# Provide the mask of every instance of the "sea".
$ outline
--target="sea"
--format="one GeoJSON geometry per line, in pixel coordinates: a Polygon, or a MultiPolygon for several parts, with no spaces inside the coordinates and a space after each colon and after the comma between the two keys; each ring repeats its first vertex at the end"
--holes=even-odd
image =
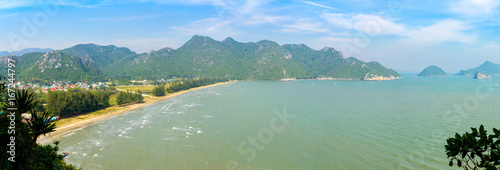
{"type": "Polygon", "coordinates": [[[500,129],[500,77],[478,80],[469,77],[457,76],[435,77],[419,77],[414,74],[404,74],[403,78],[391,81],[364,81],[302,80],[285,82],[271,81],[243,81],[197,90],[120,115],[98,123],[81,128],[59,139],[59,153],[67,152],[66,162],[84,169],[457,169],[448,165],[449,161],[445,153],[446,138],[454,137],[455,133],[471,132],[470,127],[478,127],[482,124],[491,133],[493,126],[500,129]]]}

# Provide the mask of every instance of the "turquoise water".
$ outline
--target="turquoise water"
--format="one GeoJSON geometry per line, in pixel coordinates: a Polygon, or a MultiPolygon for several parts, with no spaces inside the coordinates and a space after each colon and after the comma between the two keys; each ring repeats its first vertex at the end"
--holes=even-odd
{"type": "Polygon", "coordinates": [[[405,74],[403,79],[392,81],[315,81],[311,80],[287,82],[263,81],[239,82],[195,91],[83,128],[61,138],[60,151],[70,153],[65,161],[85,169],[285,169],[444,169],[448,168],[444,147],[446,138],[454,136],[454,132],[465,132],[472,126],[484,124],[490,132],[492,127],[500,128],[500,79],[476,80],[469,77],[418,77],[405,74]]]}

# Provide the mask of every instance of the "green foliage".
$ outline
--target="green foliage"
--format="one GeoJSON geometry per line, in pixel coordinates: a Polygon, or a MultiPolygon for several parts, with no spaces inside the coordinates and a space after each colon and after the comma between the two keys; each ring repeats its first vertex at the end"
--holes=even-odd
{"type": "Polygon", "coordinates": [[[141,93],[140,90],[135,93],[128,91],[125,92],[121,91],[120,90],[119,94],[116,99],[117,105],[127,104],[125,103],[139,102],[143,102],[144,97],[142,95],[142,91],[141,93]]]}
{"type": "MultiPolygon", "coordinates": [[[[35,53],[39,55],[37,61],[29,63],[24,63],[27,65],[21,65],[21,67],[27,69],[22,69],[17,71],[18,78],[25,80],[31,80],[32,78],[36,78],[42,80],[56,80],[79,81],[104,81],[104,75],[102,74],[100,69],[96,66],[95,61],[88,57],[79,57],[59,51],[52,51],[45,54],[35,53]]],[[[23,61],[24,55],[15,59],[23,61]]],[[[32,55],[30,52],[26,55],[32,55]]]]}
{"type": "Polygon", "coordinates": [[[131,84],[131,81],[126,79],[120,79],[118,82],[118,84],[127,86],[131,84]]]}
{"type": "Polygon", "coordinates": [[[176,92],[180,91],[185,90],[196,87],[204,86],[217,83],[220,82],[224,82],[229,81],[228,79],[220,78],[201,78],[197,79],[180,82],[175,82],[170,85],[166,90],[169,93],[176,92]]]}
{"type": "Polygon", "coordinates": [[[495,169],[499,168],[500,162],[500,130],[493,128],[493,134],[488,135],[482,124],[479,129],[475,128],[472,128],[472,133],[467,132],[462,135],[456,133],[454,138],[447,139],[447,146],[445,144],[446,154],[450,160],[449,165],[453,166],[454,162],[456,162],[458,167],[462,167],[465,169],[476,169],[480,168],[491,169],[495,169]]]}
{"type": "Polygon", "coordinates": [[[34,155],[32,156],[36,159],[34,159],[33,164],[30,168],[31,169],[53,169],[70,170],[75,169],[77,168],[72,165],[67,165],[63,160],[63,156],[58,154],[57,155],[58,147],[58,141],[57,141],[53,143],[55,144],[55,146],[47,145],[36,145],[33,150],[34,155]]]}
{"type": "Polygon", "coordinates": [[[98,110],[109,106],[109,97],[112,92],[84,92],[80,91],[76,92],[60,91],[51,91],[48,93],[47,110],[48,112],[54,115],[65,116],[98,110]]]}
{"type": "MultiPolygon", "coordinates": [[[[2,114],[0,114],[0,143],[3,147],[0,147],[0,169],[17,169],[21,170],[42,169],[76,169],[74,166],[65,164],[62,156],[57,154],[58,148],[58,142],[55,142],[55,147],[48,145],[44,145],[44,146],[36,144],[36,140],[39,135],[49,133],[53,131],[56,125],[52,124],[47,124],[45,123],[49,117],[47,113],[37,114],[35,109],[39,100],[35,94],[31,91],[25,90],[19,90],[14,93],[16,93],[17,106],[18,110],[12,117],[6,116],[12,113],[6,107],[2,107],[2,114]],[[7,147],[12,142],[10,138],[14,138],[15,146],[15,162],[8,161],[11,156],[9,153],[11,147],[7,147]],[[28,112],[32,114],[31,118],[27,120],[27,123],[23,123],[21,113],[28,112]],[[15,133],[9,133],[8,129],[15,130],[15,133]],[[15,128],[12,126],[11,121],[15,124],[15,128]]],[[[0,100],[2,106],[6,106],[6,102],[8,102],[5,97],[1,97],[0,100]]],[[[5,96],[6,91],[4,88],[0,88],[1,96],[5,96]]],[[[0,86],[4,86],[1,82],[0,86]]]]}
{"type": "Polygon", "coordinates": [[[138,94],[138,98],[137,101],[142,103],[143,101],[144,103],[144,98],[143,94],[141,90],[139,90],[135,93],[138,94]]]}
{"type": "MultiPolygon", "coordinates": [[[[387,77],[391,76],[400,77],[398,73],[384,67],[376,62],[364,62],[348,56],[344,56],[332,48],[327,48],[317,51],[302,44],[298,45],[280,45],[272,41],[264,40],[257,42],[242,43],[229,38],[221,42],[208,37],[195,36],[178,49],[165,48],[147,53],[137,54],[126,48],[120,48],[113,46],[100,46],[93,44],[83,44],[59,51],[54,51],[46,55],[42,53],[29,53],[17,58],[20,69],[18,73],[20,79],[29,80],[35,79],[40,80],[50,79],[81,80],[88,80],[97,81],[105,79],[126,79],[118,84],[129,85],[131,79],[153,79],[178,77],[187,78],[212,77],[234,79],[263,80],[278,80],[284,78],[293,78],[304,79],[326,77],[362,80],[367,74],[387,77]],[[46,68],[42,70],[36,63],[43,63],[47,59],[61,59],[59,67],[46,68]]],[[[48,63],[43,66],[51,65],[48,63]]]]}
{"type": "Polygon", "coordinates": [[[164,96],[166,95],[165,91],[166,93],[165,86],[163,85],[156,85],[153,90],[152,93],[153,96],[164,96]]]}
{"type": "Polygon", "coordinates": [[[44,135],[51,132],[54,132],[56,127],[54,123],[49,123],[51,116],[46,112],[44,112],[40,114],[36,113],[35,109],[31,109],[30,112],[31,116],[27,121],[27,125],[31,131],[31,133],[33,141],[32,145],[35,146],[37,139],[40,135],[44,135]]]}
{"type": "Polygon", "coordinates": [[[17,112],[21,113],[25,113],[35,108],[38,102],[34,93],[35,92],[29,91],[31,90],[21,89],[23,90],[16,89],[15,93],[15,97],[17,112]]]}

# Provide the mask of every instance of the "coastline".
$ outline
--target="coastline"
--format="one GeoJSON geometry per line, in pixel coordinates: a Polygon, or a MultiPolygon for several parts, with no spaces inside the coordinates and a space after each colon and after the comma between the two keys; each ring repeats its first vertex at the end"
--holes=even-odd
{"type": "Polygon", "coordinates": [[[380,76],[376,76],[374,77],[368,78],[368,77],[356,79],[352,78],[336,78],[326,77],[311,79],[302,79],[290,78],[286,78],[278,80],[276,81],[284,81],[282,82],[290,81],[309,80],[319,80],[326,81],[330,80],[349,81],[388,81],[400,79],[403,77],[397,77],[393,76],[387,77],[380,76]]]}
{"type": "Polygon", "coordinates": [[[234,81],[223,82],[205,86],[197,87],[182,91],[177,92],[160,97],[153,97],[149,98],[143,103],[138,103],[130,105],[120,106],[117,107],[122,107],[119,111],[114,108],[107,108],[102,110],[107,110],[108,113],[97,115],[81,115],[74,117],[58,120],[61,121],[69,121],[70,123],[64,125],[56,128],[55,131],[49,134],[43,135],[38,138],[37,143],[42,144],[49,144],[58,139],[74,131],[83,127],[101,122],[115,116],[124,114],[134,110],[142,108],[158,102],[178,96],[189,92],[211,87],[232,83],[236,82],[238,80],[232,80],[234,81]],[[85,119],[89,117],[92,118],[85,119]]]}

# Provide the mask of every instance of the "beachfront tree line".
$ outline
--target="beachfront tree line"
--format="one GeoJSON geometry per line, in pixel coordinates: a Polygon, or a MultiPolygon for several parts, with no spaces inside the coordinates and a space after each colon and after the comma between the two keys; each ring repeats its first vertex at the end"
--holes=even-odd
{"type": "Polygon", "coordinates": [[[129,91],[123,92],[125,91],[120,91],[116,99],[117,105],[120,105],[128,103],[137,102],[143,102],[144,100],[144,96],[143,98],[142,93],[139,89],[138,91],[134,93],[129,91]]]}
{"type": "Polygon", "coordinates": [[[160,84],[155,85],[154,89],[153,87],[152,95],[155,96],[165,96],[166,94],[165,88],[165,84],[164,83],[160,84]]]}
{"type": "Polygon", "coordinates": [[[93,92],[85,91],[79,91],[75,92],[65,91],[50,91],[48,93],[46,110],[50,113],[56,116],[68,116],[97,110],[105,108],[110,106],[109,101],[110,96],[114,92],[92,91],[93,92]]]}
{"type": "Polygon", "coordinates": [[[223,78],[200,78],[196,79],[182,81],[178,81],[174,82],[167,88],[165,88],[165,84],[164,83],[160,83],[154,87],[152,95],[156,96],[163,96],[167,93],[171,93],[189,89],[192,88],[209,85],[221,82],[225,82],[229,81],[229,79],[223,78]]]}
{"type": "Polygon", "coordinates": [[[11,104],[8,99],[12,93],[8,92],[3,84],[0,84],[0,143],[0,169],[77,169],[72,165],[67,165],[64,161],[62,155],[57,154],[59,142],[54,142],[55,146],[37,144],[36,141],[39,136],[55,131],[55,123],[48,123],[51,116],[46,112],[37,112],[36,108],[38,101],[37,97],[33,91],[25,90],[15,90],[15,102],[11,104]],[[23,118],[22,113],[31,113],[31,118],[23,118]],[[15,108],[15,112],[13,115],[12,109],[7,108],[15,108]]]}
{"type": "Polygon", "coordinates": [[[185,90],[196,87],[204,86],[217,83],[220,82],[224,82],[229,81],[229,79],[221,78],[198,78],[200,79],[195,79],[186,81],[178,82],[180,81],[174,82],[165,90],[169,93],[177,92],[180,91],[185,90]]]}

